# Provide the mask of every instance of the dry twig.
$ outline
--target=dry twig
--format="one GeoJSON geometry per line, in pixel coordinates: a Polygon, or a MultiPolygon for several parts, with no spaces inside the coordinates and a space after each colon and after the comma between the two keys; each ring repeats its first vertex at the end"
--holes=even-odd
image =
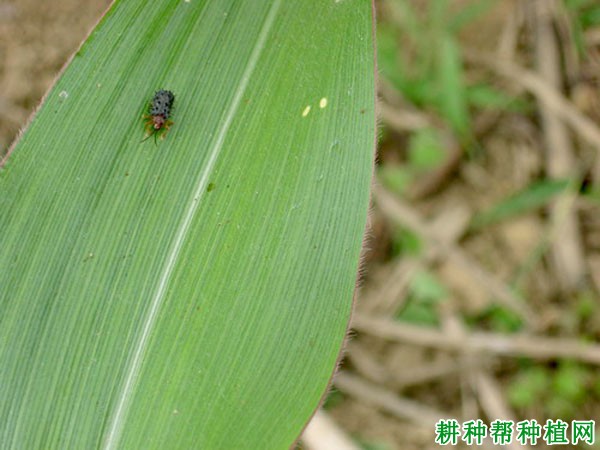
{"type": "Polygon", "coordinates": [[[450,418],[450,415],[433,409],[414,401],[402,398],[398,396],[393,392],[364,380],[356,376],[342,371],[337,374],[334,380],[335,386],[340,390],[354,397],[359,401],[375,406],[402,419],[407,420],[420,427],[425,427],[433,430],[437,421],[450,418]]]}
{"type": "Polygon", "coordinates": [[[329,450],[333,449],[340,450],[360,450],[360,447],[353,442],[346,434],[329,416],[325,411],[318,410],[315,414],[305,430],[301,439],[305,448],[309,450],[329,450]]]}
{"type": "Polygon", "coordinates": [[[523,301],[519,298],[500,280],[485,270],[458,247],[439,238],[437,234],[414,210],[383,188],[375,185],[374,190],[374,198],[383,213],[390,219],[419,233],[425,237],[428,244],[435,246],[437,251],[448,258],[454,263],[464,268],[472,275],[473,279],[477,281],[500,302],[512,310],[519,313],[530,326],[534,327],[535,322],[533,313],[523,301]]]}
{"type": "MultiPolygon", "coordinates": [[[[474,384],[477,390],[479,400],[482,407],[490,421],[498,419],[507,420],[511,420],[516,423],[516,417],[508,407],[506,403],[500,387],[494,378],[481,370],[477,370],[474,374],[474,384]]],[[[522,445],[513,441],[505,447],[510,450],[528,450],[530,447],[526,445],[522,445]]]]}
{"type": "Polygon", "coordinates": [[[464,49],[464,56],[470,62],[484,65],[493,70],[502,76],[523,87],[533,94],[548,108],[564,121],[572,127],[575,132],[579,133],[584,140],[600,152],[600,129],[591,119],[580,112],[572,103],[536,74],[519,66],[512,62],[498,59],[478,51],[464,49]]]}
{"type": "Polygon", "coordinates": [[[351,326],[357,331],[362,332],[385,339],[431,347],[445,351],[485,353],[499,355],[529,357],[534,359],[545,360],[565,358],[577,360],[600,366],[600,345],[586,344],[577,340],[562,338],[548,338],[521,334],[517,335],[503,335],[494,333],[474,332],[463,337],[451,336],[436,329],[416,326],[392,320],[388,318],[369,317],[359,314],[354,314],[351,326]]]}
{"type": "Polygon", "coordinates": [[[411,132],[424,128],[436,128],[440,134],[443,146],[446,151],[446,156],[439,166],[427,173],[420,179],[415,181],[408,194],[412,198],[418,199],[431,194],[438,190],[456,169],[460,163],[463,153],[462,147],[451,131],[444,127],[443,123],[435,120],[408,104],[396,90],[388,83],[382,81],[380,89],[383,99],[379,109],[381,117],[388,127],[400,133],[411,132]]]}
{"type": "MultiPolygon", "coordinates": [[[[565,209],[565,203],[559,200],[551,205],[550,210],[551,220],[559,231],[560,238],[552,240],[551,244],[554,273],[562,289],[569,292],[574,290],[584,278],[586,272],[583,248],[581,240],[579,220],[573,207],[565,209]]],[[[577,171],[574,152],[571,141],[564,123],[553,109],[546,108],[543,98],[538,97],[546,152],[546,170],[549,177],[559,179],[577,177],[577,171]]],[[[541,77],[554,89],[558,90],[563,83],[560,68],[560,52],[552,24],[554,15],[553,3],[546,0],[537,0],[530,4],[537,30],[536,49],[538,69],[541,77]]],[[[574,206],[574,202],[570,202],[570,206],[574,206]]]]}

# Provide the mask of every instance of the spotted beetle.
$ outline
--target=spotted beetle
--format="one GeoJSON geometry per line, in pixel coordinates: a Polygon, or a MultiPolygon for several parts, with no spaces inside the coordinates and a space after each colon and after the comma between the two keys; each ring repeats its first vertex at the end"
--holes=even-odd
{"type": "Polygon", "coordinates": [[[154,135],[155,143],[157,135],[163,140],[166,134],[166,133],[174,123],[169,119],[171,115],[175,97],[172,91],[160,89],[154,95],[150,103],[146,114],[144,114],[145,123],[146,137],[143,141],[154,135]]]}

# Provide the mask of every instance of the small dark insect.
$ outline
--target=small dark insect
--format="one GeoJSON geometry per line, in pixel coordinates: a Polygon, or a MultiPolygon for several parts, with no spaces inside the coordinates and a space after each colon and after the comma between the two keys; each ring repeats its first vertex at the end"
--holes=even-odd
{"type": "Polygon", "coordinates": [[[175,98],[174,94],[170,91],[161,89],[156,92],[148,108],[147,112],[144,116],[145,122],[146,137],[142,142],[154,135],[155,141],[158,135],[163,140],[166,134],[166,133],[173,124],[173,121],[169,120],[172,110],[175,98]]]}

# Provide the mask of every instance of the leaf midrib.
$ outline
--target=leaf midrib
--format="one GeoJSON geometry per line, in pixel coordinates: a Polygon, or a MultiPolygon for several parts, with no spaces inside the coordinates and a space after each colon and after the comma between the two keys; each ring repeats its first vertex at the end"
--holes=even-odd
{"type": "Polygon", "coordinates": [[[147,313],[142,325],[140,334],[135,343],[125,371],[125,381],[118,394],[115,407],[110,420],[103,447],[106,450],[111,450],[117,448],[122,431],[123,423],[147,345],[159,311],[163,303],[169,282],[184,242],[187,236],[194,216],[207,187],[210,174],[212,173],[217,159],[223,148],[227,134],[235,116],[261,54],[265,47],[267,37],[273,25],[281,0],[274,0],[259,34],[258,38],[247,63],[233,98],[214,141],[209,147],[209,159],[198,175],[193,194],[187,202],[187,206],[173,239],[164,265],[159,275],[158,282],[147,313]]]}

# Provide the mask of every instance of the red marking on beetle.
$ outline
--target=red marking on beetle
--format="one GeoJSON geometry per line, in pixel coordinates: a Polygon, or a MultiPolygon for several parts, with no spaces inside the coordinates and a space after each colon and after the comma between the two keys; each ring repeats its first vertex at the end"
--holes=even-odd
{"type": "Polygon", "coordinates": [[[175,98],[174,94],[170,91],[161,89],[155,93],[153,98],[149,105],[147,113],[143,116],[145,121],[146,138],[143,139],[142,142],[154,135],[155,143],[158,135],[163,140],[173,123],[169,118],[172,112],[173,105],[175,98]]]}

